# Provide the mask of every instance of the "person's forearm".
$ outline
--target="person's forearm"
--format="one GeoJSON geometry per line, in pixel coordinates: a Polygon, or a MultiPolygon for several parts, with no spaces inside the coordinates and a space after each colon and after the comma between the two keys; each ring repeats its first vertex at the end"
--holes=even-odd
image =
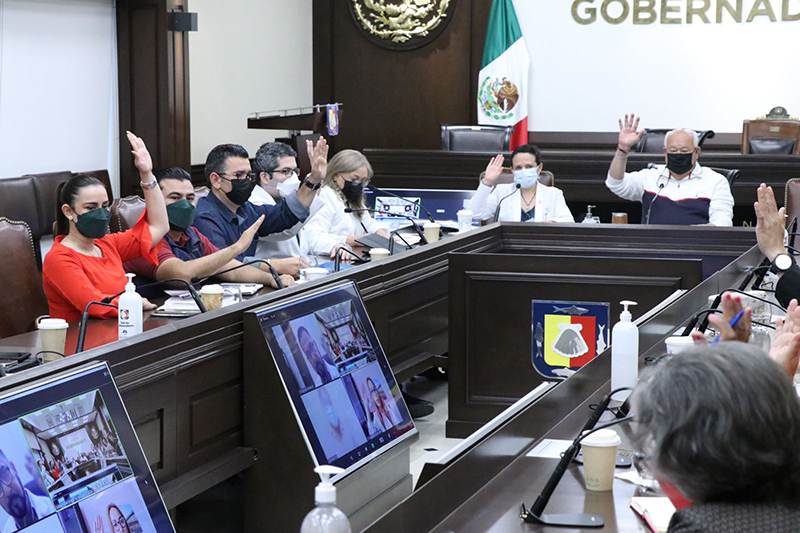
{"type": "Polygon", "coordinates": [[[210,276],[221,270],[238,265],[240,262],[233,259],[238,255],[233,246],[230,246],[203,257],[186,261],[164,263],[159,268],[156,275],[158,279],[168,279],[177,277],[188,281],[195,277],[201,277],[210,276]]]}
{"type": "MultiPolygon", "coordinates": [[[[160,242],[169,230],[169,225],[165,202],[161,189],[157,186],[143,191],[146,208],[146,216],[152,239],[153,247],[160,242]]],[[[155,182],[155,178],[151,172],[140,173],[140,178],[142,183],[148,183],[155,182]]]]}
{"type": "Polygon", "coordinates": [[[615,155],[610,167],[609,171],[609,175],[614,179],[619,180],[623,180],[625,172],[627,163],[628,153],[621,150],[622,149],[617,148],[615,155]]]}
{"type": "Polygon", "coordinates": [[[313,190],[303,184],[301,184],[296,193],[298,199],[303,206],[309,209],[318,191],[317,190],[313,190]]]}
{"type": "Polygon", "coordinates": [[[273,278],[266,265],[261,264],[257,269],[255,266],[246,266],[236,270],[223,274],[219,276],[223,281],[241,283],[259,283],[267,286],[271,286],[273,278]],[[268,269],[265,271],[260,268],[268,269]]]}

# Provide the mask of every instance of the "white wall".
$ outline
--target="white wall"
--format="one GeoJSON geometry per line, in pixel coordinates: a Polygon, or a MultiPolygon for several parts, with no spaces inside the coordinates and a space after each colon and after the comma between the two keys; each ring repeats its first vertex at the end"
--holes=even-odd
{"type": "MultiPolygon", "coordinates": [[[[597,21],[587,25],[578,24],[572,17],[573,0],[514,0],[522,31],[531,56],[531,95],[529,99],[529,129],[533,131],[612,131],[618,129],[617,118],[628,112],[635,112],[643,117],[642,127],[689,127],[726,132],[741,132],[743,119],[765,115],[773,106],[782,105],[794,116],[800,116],[800,70],[797,66],[796,52],[800,47],[800,21],[781,21],[783,0],[768,0],[778,22],[771,22],[767,16],[757,16],[751,24],[744,22],[757,0],[743,0],[743,23],[737,23],[725,12],[721,23],[716,23],[716,7],[720,0],[693,0],[696,8],[709,3],[708,24],[695,17],[690,25],[686,23],[687,0],[654,0],[659,19],[655,23],[633,25],[631,11],[624,22],[614,26],[603,19],[600,12],[602,0],[582,4],[579,10],[582,14],[586,7],[597,7],[597,21]],[[679,11],[668,16],[682,20],[680,24],[661,24],[659,8],[663,2],[679,11]]],[[[622,13],[622,3],[616,0],[608,6],[611,18],[622,13]]],[[[800,13],[800,0],[786,0],[790,15],[800,13]]],[[[632,8],[633,0],[625,0],[632,8]]]]}
{"type": "Polygon", "coordinates": [[[0,178],[30,173],[62,170],[83,171],[108,168],[114,189],[118,192],[117,89],[115,10],[111,0],[0,0],[0,178]]]}
{"type": "Polygon", "coordinates": [[[254,112],[312,105],[312,0],[238,0],[232,3],[215,0],[190,0],[189,9],[198,13],[198,31],[189,34],[190,68],[191,159],[193,164],[203,164],[212,147],[224,143],[242,144],[253,156],[261,144],[287,134],[280,131],[247,129],[247,117],[254,112]]]}

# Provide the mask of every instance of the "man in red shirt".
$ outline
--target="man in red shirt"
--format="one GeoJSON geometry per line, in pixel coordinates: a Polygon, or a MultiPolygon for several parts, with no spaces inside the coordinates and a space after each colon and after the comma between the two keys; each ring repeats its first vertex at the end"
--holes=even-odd
{"type": "MultiPolygon", "coordinates": [[[[169,218],[170,230],[164,238],[158,256],[158,266],[137,258],[124,264],[125,270],[140,276],[156,280],[179,278],[189,281],[194,277],[210,276],[217,272],[238,266],[243,263],[233,258],[243,253],[250,245],[263,219],[263,216],[250,226],[234,244],[220,250],[192,225],[195,209],[195,191],[187,171],[179,167],[171,167],[154,172],[165,201],[169,218]]],[[[247,266],[219,275],[220,279],[230,282],[262,283],[273,287],[277,286],[266,264],[259,267],[247,266]]],[[[294,279],[288,275],[280,275],[281,280],[286,287],[294,285],[294,279]]]]}

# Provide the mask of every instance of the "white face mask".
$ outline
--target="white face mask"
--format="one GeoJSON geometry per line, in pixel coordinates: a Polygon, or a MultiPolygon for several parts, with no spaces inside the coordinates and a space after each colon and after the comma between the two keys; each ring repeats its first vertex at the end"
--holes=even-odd
{"type": "Polygon", "coordinates": [[[537,183],[538,177],[538,172],[537,168],[527,168],[529,169],[514,170],[514,181],[522,188],[526,189],[531,187],[537,183]]]}
{"type": "Polygon", "coordinates": [[[273,185],[267,187],[276,189],[282,198],[285,198],[297,192],[301,183],[298,177],[293,175],[288,178],[282,182],[279,182],[273,185]]]}

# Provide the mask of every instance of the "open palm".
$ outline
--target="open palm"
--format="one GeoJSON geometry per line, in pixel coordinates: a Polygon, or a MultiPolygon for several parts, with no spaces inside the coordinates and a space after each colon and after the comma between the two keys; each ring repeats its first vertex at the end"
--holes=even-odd
{"type": "Polygon", "coordinates": [[[644,134],[644,130],[637,131],[641,117],[636,117],[633,113],[629,115],[626,114],[624,118],[619,120],[620,131],[619,136],[619,146],[625,150],[628,150],[640,140],[644,134]]]}
{"type": "Polygon", "coordinates": [[[152,171],[153,167],[152,159],[147,149],[143,140],[129,131],[127,133],[127,137],[131,145],[135,165],[141,174],[146,174],[152,171]]]}

